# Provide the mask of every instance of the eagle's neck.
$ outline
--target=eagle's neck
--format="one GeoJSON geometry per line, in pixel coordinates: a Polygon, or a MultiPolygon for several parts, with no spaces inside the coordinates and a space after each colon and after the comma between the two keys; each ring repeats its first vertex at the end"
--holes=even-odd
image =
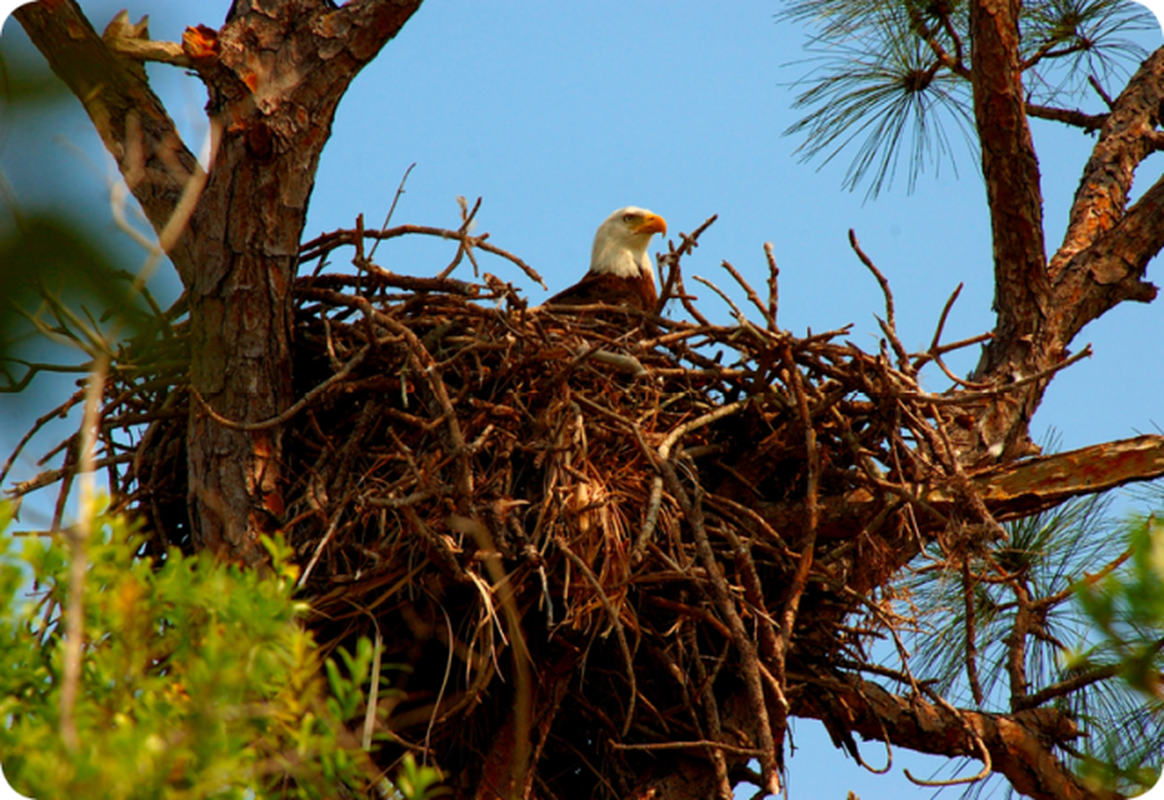
{"type": "Polygon", "coordinates": [[[591,261],[590,272],[598,274],[608,274],[624,278],[638,279],[645,277],[654,283],[654,276],[646,246],[638,250],[611,242],[595,242],[591,261]]]}

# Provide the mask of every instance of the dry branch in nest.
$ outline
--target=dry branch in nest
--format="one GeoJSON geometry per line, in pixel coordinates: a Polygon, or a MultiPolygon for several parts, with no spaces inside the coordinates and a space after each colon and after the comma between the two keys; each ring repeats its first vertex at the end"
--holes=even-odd
{"type": "MultiPolygon", "coordinates": [[[[188,547],[185,437],[190,410],[247,430],[281,428],[288,485],[279,526],[300,557],[302,592],[311,599],[317,637],[329,647],[377,631],[384,663],[409,665],[389,676],[394,692],[381,699],[375,725],[395,738],[380,754],[386,767],[405,749],[418,751],[468,784],[500,786],[522,774],[547,797],[624,796],[673,751],[712,762],[723,788],[731,770],[758,756],[766,789],[778,787],[787,717],[824,679],[868,664],[864,640],[893,625],[891,577],[935,535],[954,553],[1001,533],[953,451],[948,433],[968,404],[990,400],[990,387],[974,387],[956,405],[919,389],[917,371],[963,342],[909,355],[896,337],[887,282],[886,347],[871,355],[844,341],[846,329],[797,338],[777,328],[775,260],[765,301],[727,264],[763,322],[753,323],[732,304],[733,325],[714,325],[692,304],[679,262],[694,247],[699,230],[661,257],[666,296],[678,297],[695,321],[686,322],[608,307],[531,310],[512,287],[487,274],[481,283],[450,279],[451,269],[486,243],[468,234],[471,212],[457,231],[412,227],[337,232],[308,244],[296,290],[295,371],[300,401],[276,419],[244,425],[220,417],[187,387],[188,344],[176,307],[116,354],[106,388],[99,465],[107,469],[118,506],[141,517],[158,553],[168,544],[188,547]],[[364,256],[364,240],[430,234],[458,242],[455,260],[436,278],[407,277],[385,272],[364,256]],[[342,245],[355,247],[355,275],[324,271],[325,259],[342,245]],[[862,498],[860,515],[846,509],[845,498],[862,498]]],[[[57,481],[65,494],[76,468],[67,455],[64,467],[17,488],[20,493],[57,481]]],[[[849,734],[835,730],[839,743],[856,752],[849,734]]]]}

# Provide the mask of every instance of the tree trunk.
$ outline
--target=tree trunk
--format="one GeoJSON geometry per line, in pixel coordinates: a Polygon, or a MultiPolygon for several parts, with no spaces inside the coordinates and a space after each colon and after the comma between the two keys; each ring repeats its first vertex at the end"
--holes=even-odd
{"type": "MultiPolygon", "coordinates": [[[[992,225],[997,323],[971,378],[1003,386],[1051,370],[1067,357],[1070,343],[1083,326],[1123,300],[1151,301],[1157,289],[1142,280],[1147,263],[1164,245],[1164,184],[1158,182],[1134,208],[1125,208],[1135,167],[1158,146],[1151,133],[1159,120],[1160,99],[1164,86],[1164,51],[1158,51],[1142,66],[1112,107],[1077,192],[1064,245],[1047,267],[1039,170],[1027,120],[1019,49],[1018,16],[1022,5],[1016,0],[978,0],[970,5],[970,26],[973,45],[972,81],[975,118],[992,225]]],[[[1028,436],[1028,425],[1050,382],[1051,373],[982,407],[974,432],[958,442],[964,464],[1011,460],[1038,451],[1028,436]]]]}
{"type": "Polygon", "coordinates": [[[356,0],[337,10],[318,0],[289,0],[275,4],[253,0],[237,0],[221,30],[187,28],[181,47],[149,42],[144,26],[129,26],[119,17],[100,38],[72,0],[41,0],[18,9],[14,14],[55,71],[78,96],[156,231],[181,278],[189,305],[192,348],[191,385],[195,395],[188,432],[189,504],[194,545],[254,565],[265,558],[258,536],[278,529],[284,511],[281,430],[273,420],[292,404],[291,293],[300,239],[320,154],[330,134],[335,110],[351,80],[418,8],[420,1],[356,0]],[[150,87],[139,59],[154,58],[194,69],[209,88],[213,159],[206,177],[150,87]]]}

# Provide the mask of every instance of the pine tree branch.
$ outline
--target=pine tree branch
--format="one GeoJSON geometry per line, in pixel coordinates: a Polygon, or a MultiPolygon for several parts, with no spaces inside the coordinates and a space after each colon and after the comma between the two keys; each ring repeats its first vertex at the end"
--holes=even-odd
{"type": "MultiPolygon", "coordinates": [[[[1105,492],[1129,483],[1150,480],[1164,476],[1164,436],[1146,435],[1056,454],[1026,459],[969,473],[970,481],[992,517],[1001,522],[1052,509],[1072,498],[1105,492]]],[[[871,489],[859,488],[845,494],[820,498],[819,535],[825,539],[850,538],[869,531],[866,527],[882,508],[882,503],[871,489]]],[[[936,514],[944,514],[960,501],[954,491],[939,487],[918,487],[919,526],[923,533],[935,531],[945,524],[945,518],[927,514],[925,509],[933,509],[936,514]]],[[[802,502],[774,504],[762,509],[762,515],[772,527],[794,540],[804,527],[805,510],[802,502]]],[[[907,560],[910,554],[902,550],[901,557],[907,560]]]]}
{"type": "Polygon", "coordinates": [[[1062,123],[1081,128],[1086,133],[1100,129],[1108,119],[1109,114],[1089,114],[1076,109],[1066,109],[1046,106],[1028,102],[1025,107],[1028,116],[1062,123]]]}
{"type": "Polygon", "coordinates": [[[959,757],[980,758],[981,754],[967,731],[967,725],[986,747],[995,770],[1007,778],[1016,791],[1038,800],[1082,800],[1094,798],[1113,799],[1119,795],[1085,786],[1054,754],[1051,746],[1077,738],[1078,730],[1071,720],[1054,709],[1039,709],[1001,715],[943,707],[920,698],[893,695],[876,683],[850,678],[846,681],[832,680],[827,682],[827,692],[805,692],[796,696],[794,708],[796,716],[819,719],[842,708],[848,728],[868,739],[889,742],[900,747],[950,758],[959,757]]]}
{"type": "Polygon", "coordinates": [[[1053,280],[1075,255],[1092,245],[1123,218],[1136,168],[1145,158],[1156,150],[1155,141],[1149,134],[1155,130],[1160,120],[1160,110],[1164,97],[1164,48],[1160,48],[1145,61],[1116,99],[1102,126],[1101,132],[1084,171],[1074,199],[1064,240],[1052,259],[1049,270],[1053,280]]]}
{"type": "Polygon", "coordinates": [[[1056,276],[1055,295],[1061,299],[1062,337],[1067,343],[1090,322],[1124,300],[1151,302],[1157,295],[1157,286],[1143,279],[1148,263],[1164,246],[1164,176],[1162,176],[1116,224],[1097,238],[1091,245],[1068,261],[1056,276]]]}
{"type": "Polygon", "coordinates": [[[1087,687],[1118,675],[1120,671],[1120,665],[1109,665],[1090,670],[1084,673],[1051,685],[1035,693],[1027,695],[1017,700],[1012,700],[1013,707],[1017,711],[1038,707],[1056,698],[1073,694],[1087,687]]]}

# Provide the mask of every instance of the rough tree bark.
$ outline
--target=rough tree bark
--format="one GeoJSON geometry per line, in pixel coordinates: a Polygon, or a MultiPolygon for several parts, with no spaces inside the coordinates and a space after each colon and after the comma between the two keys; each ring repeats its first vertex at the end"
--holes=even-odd
{"type": "MultiPolygon", "coordinates": [[[[14,15],[57,73],[80,100],[158,234],[181,279],[189,309],[192,340],[191,382],[201,400],[223,417],[247,424],[273,418],[293,403],[290,312],[291,284],[318,159],[331,131],[335,110],[349,83],[418,9],[421,0],[356,0],[337,10],[321,0],[236,0],[222,29],[188,28],[180,47],[148,42],[147,32],[118,18],[100,38],[73,0],[43,0],[20,7],[14,15]],[[146,80],[142,56],[191,67],[208,87],[213,161],[205,175],[146,80]]],[[[280,428],[244,430],[219,424],[193,403],[188,434],[190,517],[194,542],[225,557],[255,565],[265,558],[258,535],[275,531],[283,511],[280,428]]]]}
{"type": "MultiPolygon", "coordinates": [[[[1160,180],[1130,209],[1126,204],[1136,166],[1159,147],[1158,133],[1164,52],[1158,51],[1147,60],[1112,105],[1077,191],[1063,245],[1047,265],[1039,171],[1026,114],[1019,52],[1018,17],[1021,5],[1017,0],[980,0],[969,5],[974,54],[971,74],[975,117],[992,226],[997,320],[993,336],[971,378],[1005,385],[1050,369],[1068,355],[1067,348],[1083,327],[1123,300],[1152,301],[1157,287],[1142,280],[1148,262],[1164,244],[1164,184],[1160,180]]],[[[972,464],[1016,458],[1038,451],[1028,437],[1028,425],[1050,382],[1050,375],[990,404],[978,417],[976,433],[962,440],[962,460],[972,464]]]]}

